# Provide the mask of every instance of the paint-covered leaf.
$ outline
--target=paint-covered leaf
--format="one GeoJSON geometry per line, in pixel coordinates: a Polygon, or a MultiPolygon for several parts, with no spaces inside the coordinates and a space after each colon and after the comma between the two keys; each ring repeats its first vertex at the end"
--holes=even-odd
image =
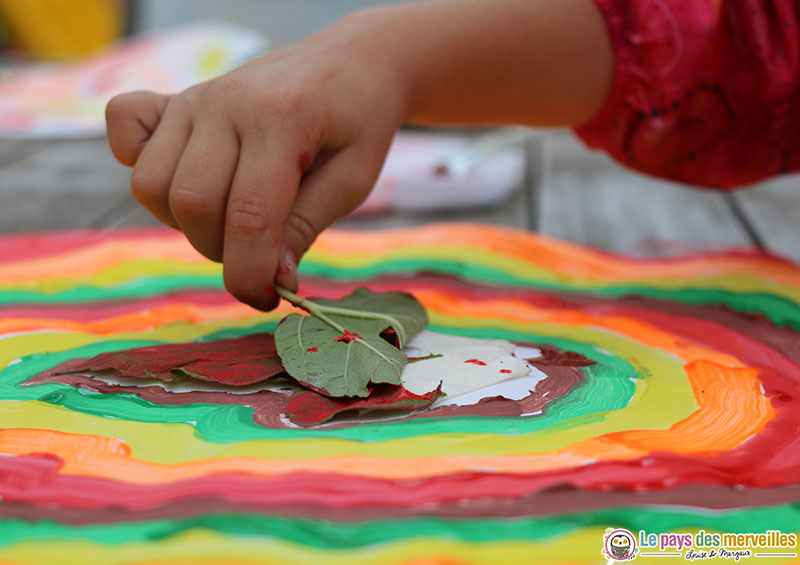
{"type": "Polygon", "coordinates": [[[373,383],[383,383],[400,384],[402,372],[407,360],[403,352],[379,336],[387,325],[377,320],[365,320],[340,316],[329,316],[332,320],[347,329],[343,332],[314,316],[291,314],[284,319],[275,332],[277,349],[286,371],[301,384],[328,396],[341,397],[363,397],[369,394],[368,384],[373,383]]]}
{"type": "Polygon", "coordinates": [[[88,359],[73,359],[50,369],[47,373],[51,375],[80,374],[112,370],[117,377],[153,378],[168,382],[186,377],[235,386],[246,386],[286,373],[277,354],[273,335],[262,333],[239,338],[197,343],[159,345],[104,353],[88,359]]]}
{"type": "Polygon", "coordinates": [[[440,388],[424,394],[414,394],[401,386],[385,385],[376,385],[367,398],[333,398],[308,390],[299,391],[287,402],[285,413],[291,422],[297,425],[305,427],[317,425],[327,422],[335,416],[344,412],[358,411],[358,415],[365,415],[375,411],[382,411],[401,410],[406,411],[421,410],[430,406],[441,394],[440,388]]]}
{"type": "Polygon", "coordinates": [[[275,337],[278,352],[288,373],[302,384],[327,396],[340,397],[366,397],[369,393],[368,384],[373,383],[400,384],[402,371],[408,360],[399,348],[423,330],[427,323],[427,317],[423,307],[411,296],[399,292],[377,293],[362,288],[339,300],[308,300],[279,288],[281,295],[309,312],[309,316],[294,314],[287,316],[276,329],[275,337]]]}

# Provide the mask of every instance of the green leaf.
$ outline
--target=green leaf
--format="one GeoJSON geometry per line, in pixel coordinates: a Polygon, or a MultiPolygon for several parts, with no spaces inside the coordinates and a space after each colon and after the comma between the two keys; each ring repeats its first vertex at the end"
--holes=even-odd
{"type": "Polygon", "coordinates": [[[278,352],[288,373],[302,384],[323,394],[336,397],[351,396],[366,397],[369,392],[367,386],[370,382],[400,384],[402,371],[407,360],[402,351],[382,339],[379,334],[387,325],[381,321],[331,316],[334,321],[348,328],[349,333],[360,337],[350,340],[340,339],[345,334],[316,317],[291,314],[276,329],[275,335],[278,352]]]}
{"type": "Polygon", "coordinates": [[[311,301],[279,288],[278,292],[286,299],[308,311],[310,316],[291,314],[282,320],[275,332],[277,350],[287,372],[302,384],[328,396],[337,397],[369,396],[369,383],[388,383],[399,385],[407,359],[400,349],[387,341],[389,329],[396,333],[398,344],[407,343],[428,324],[424,309],[413,297],[400,293],[375,294],[365,289],[359,289],[349,296],[337,301],[333,300],[311,301]]]}
{"type": "Polygon", "coordinates": [[[358,288],[351,294],[339,300],[319,299],[314,301],[316,305],[334,307],[338,310],[347,310],[353,312],[353,316],[362,316],[366,312],[381,315],[397,333],[399,338],[399,348],[403,347],[427,326],[427,315],[421,304],[410,295],[398,292],[374,293],[365,288],[358,288]]]}

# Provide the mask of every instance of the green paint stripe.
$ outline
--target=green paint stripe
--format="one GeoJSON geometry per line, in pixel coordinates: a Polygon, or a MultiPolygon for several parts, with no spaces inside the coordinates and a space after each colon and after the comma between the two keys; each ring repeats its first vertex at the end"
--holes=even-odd
{"type": "MultiPolygon", "coordinates": [[[[106,341],[56,353],[31,355],[0,372],[0,398],[11,400],[38,400],[83,413],[132,421],[167,423],[197,422],[196,429],[205,440],[218,443],[264,439],[292,439],[337,438],[369,442],[406,438],[424,435],[456,433],[480,433],[504,435],[528,434],[583,417],[582,423],[602,419],[605,413],[624,408],[636,390],[631,378],[641,377],[628,362],[599,351],[591,345],[564,339],[490,328],[472,328],[466,329],[432,326],[433,331],[469,336],[546,343],[568,350],[576,351],[596,361],[597,365],[584,368],[586,382],[565,396],[549,403],[543,414],[524,418],[477,417],[425,418],[396,422],[378,422],[337,429],[269,429],[252,422],[253,410],[244,406],[197,403],[181,406],[160,406],[128,393],[100,394],[55,383],[33,386],[16,386],[31,377],[69,359],[92,356],[108,351],[152,345],[156,342],[143,340],[106,341]]],[[[215,332],[206,338],[232,337],[252,332],[253,328],[215,332]]]]}
{"type": "Polygon", "coordinates": [[[335,549],[355,548],[417,537],[444,538],[476,543],[515,540],[545,540],[587,527],[621,527],[636,532],[641,529],[654,533],[698,529],[731,533],[763,532],[769,530],[796,532],[800,523],[800,502],[776,506],[751,508],[720,512],[697,509],[672,509],[660,507],[624,507],[540,517],[504,518],[448,518],[426,517],[349,522],[335,522],[252,514],[212,514],[185,518],[71,526],[45,519],[35,522],[11,519],[0,520],[0,545],[9,545],[33,539],[42,542],[70,539],[81,539],[103,544],[113,544],[163,540],[191,529],[202,528],[233,536],[268,536],[316,548],[335,549]]]}
{"type": "Polygon", "coordinates": [[[224,290],[224,284],[220,275],[170,275],[169,276],[143,277],[131,280],[121,285],[97,286],[80,286],[57,292],[50,293],[41,291],[21,290],[0,291],[0,305],[37,304],[64,304],[133,299],[163,295],[173,292],[200,289],[207,289],[224,290]]]}
{"type": "MultiPolygon", "coordinates": [[[[542,290],[592,294],[614,297],[636,295],[655,299],[700,304],[723,305],[737,311],[764,315],[780,326],[789,326],[800,331],[800,305],[786,298],[764,292],[736,292],[715,288],[689,288],[661,289],[634,284],[599,286],[583,284],[578,280],[560,280],[553,282],[548,280],[525,278],[480,265],[445,261],[398,260],[384,263],[374,263],[364,267],[347,269],[309,262],[303,264],[301,273],[337,280],[367,279],[378,276],[414,273],[423,271],[455,276],[464,280],[542,290]]],[[[25,290],[0,291],[0,304],[47,304],[132,299],[197,288],[224,289],[224,284],[220,275],[166,275],[155,277],[143,277],[118,286],[82,286],[55,293],[47,293],[25,290]]]]}

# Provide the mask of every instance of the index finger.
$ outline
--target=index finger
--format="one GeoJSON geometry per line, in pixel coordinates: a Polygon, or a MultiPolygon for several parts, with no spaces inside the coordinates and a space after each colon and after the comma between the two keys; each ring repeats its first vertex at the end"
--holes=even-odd
{"type": "Polygon", "coordinates": [[[300,151],[294,143],[286,142],[294,136],[289,135],[283,136],[271,132],[271,135],[251,133],[243,137],[239,159],[227,205],[224,238],[223,269],[226,288],[238,299],[258,309],[271,310],[277,305],[278,299],[274,289],[274,282],[278,267],[284,225],[291,209],[301,178],[301,172],[297,164],[300,151]]]}

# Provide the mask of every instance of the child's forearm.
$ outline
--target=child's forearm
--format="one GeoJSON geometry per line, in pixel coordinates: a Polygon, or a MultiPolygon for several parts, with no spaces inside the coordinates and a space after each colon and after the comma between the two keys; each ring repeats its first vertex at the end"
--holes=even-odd
{"type": "Polygon", "coordinates": [[[406,88],[407,120],[411,122],[449,124],[524,123],[534,125],[576,125],[587,121],[601,108],[610,88],[613,72],[613,56],[604,20],[592,0],[436,0],[369,10],[346,17],[330,30],[334,33],[347,31],[360,55],[373,57],[393,66],[402,88],[406,88]]]}

